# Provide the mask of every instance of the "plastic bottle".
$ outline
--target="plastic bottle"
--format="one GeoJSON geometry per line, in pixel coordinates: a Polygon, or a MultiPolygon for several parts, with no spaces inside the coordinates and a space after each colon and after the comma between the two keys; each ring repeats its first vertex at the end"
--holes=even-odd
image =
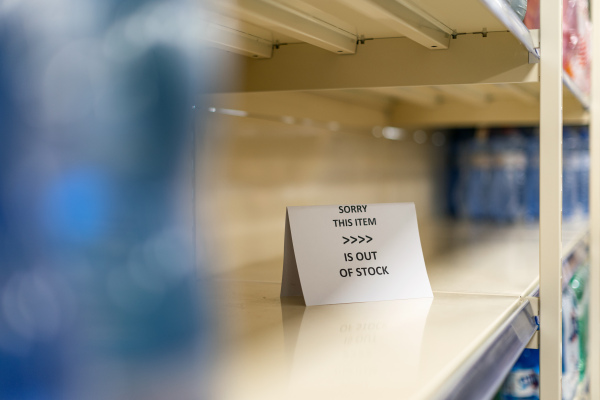
{"type": "Polygon", "coordinates": [[[563,71],[574,80],[576,72],[576,61],[577,47],[579,40],[577,14],[577,0],[563,0],[563,27],[562,31],[563,37],[563,71]]]}
{"type": "Polygon", "coordinates": [[[486,133],[480,131],[474,140],[469,144],[468,157],[469,161],[467,169],[465,172],[466,177],[464,201],[465,207],[465,213],[467,217],[473,220],[480,220],[488,217],[488,195],[490,182],[491,166],[492,162],[486,133]]]}
{"type": "Polygon", "coordinates": [[[447,207],[449,215],[455,217],[462,217],[466,216],[466,212],[464,203],[466,180],[467,172],[469,168],[468,156],[469,152],[469,144],[472,139],[472,130],[465,129],[453,131],[449,141],[449,156],[448,154],[449,163],[447,171],[447,207]]]}
{"type": "Polygon", "coordinates": [[[499,222],[509,222],[517,220],[522,213],[523,207],[523,191],[525,180],[526,158],[526,154],[524,149],[523,138],[518,131],[510,131],[493,138],[491,147],[494,160],[491,179],[489,205],[490,203],[490,216],[495,220],[499,222]]]}
{"type": "Polygon", "coordinates": [[[580,210],[586,216],[589,212],[589,170],[590,166],[589,145],[589,131],[587,127],[582,127],[580,130],[580,138],[576,156],[577,162],[577,186],[578,192],[577,199],[580,210]]]}
{"type": "Polygon", "coordinates": [[[208,357],[208,309],[198,296],[201,273],[194,260],[193,125],[203,69],[197,58],[201,49],[187,28],[198,22],[194,6],[184,0],[87,1],[67,0],[16,2],[0,11],[0,114],[2,143],[0,153],[0,400],[56,400],[179,399],[206,398],[208,375],[200,371],[208,357]],[[128,33],[134,25],[135,36],[128,33]]]}
{"type": "Polygon", "coordinates": [[[577,314],[577,298],[575,292],[568,284],[563,291],[562,297],[563,337],[562,350],[563,354],[562,379],[563,399],[572,399],[576,392],[579,381],[580,343],[580,332],[577,314]]]}
{"type": "Polygon", "coordinates": [[[533,221],[539,219],[539,136],[535,135],[527,138],[527,166],[525,175],[524,198],[524,213],[526,221],[533,221]]]}
{"type": "Polygon", "coordinates": [[[563,218],[570,219],[574,217],[577,211],[578,195],[578,167],[577,150],[579,146],[579,139],[576,130],[573,128],[565,128],[563,134],[563,218]]]}
{"type": "Polygon", "coordinates": [[[508,0],[508,3],[513,10],[519,17],[522,21],[525,17],[525,15],[527,11],[527,0],[508,0]]]}
{"type": "Polygon", "coordinates": [[[587,368],[588,340],[589,312],[589,292],[587,284],[589,280],[589,265],[586,264],[579,267],[571,279],[569,285],[575,295],[577,320],[579,331],[579,361],[578,365],[579,379],[579,383],[584,382],[587,368]]]}
{"type": "Polygon", "coordinates": [[[500,390],[497,397],[500,400],[539,400],[539,350],[533,349],[525,349],[509,373],[500,390]]]}

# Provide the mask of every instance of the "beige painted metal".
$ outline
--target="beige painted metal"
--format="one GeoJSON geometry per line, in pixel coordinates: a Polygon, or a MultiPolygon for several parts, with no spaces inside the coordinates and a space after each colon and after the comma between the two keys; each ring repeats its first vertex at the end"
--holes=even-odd
{"type": "Polygon", "coordinates": [[[482,28],[486,28],[489,31],[504,30],[508,28],[484,5],[482,1],[476,1],[456,0],[452,1],[444,0],[416,0],[415,2],[425,11],[445,24],[459,32],[481,32],[482,28]]]}
{"type": "Polygon", "coordinates": [[[338,0],[351,7],[362,11],[365,15],[386,25],[402,36],[405,36],[427,48],[440,50],[447,49],[449,44],[451,35],[453,30],[442,23],[430,15],[415,4],[411,2],[400,0],[338,0]]]}
{"type": "Polygon", "coordinates": [[[525,90],[518,85],[514,84],[498,84],[502,89],[509,93],[514,97],[518,99],[523,102],[530,104],[539,104],[539,97],[530,92],[525,90]]]}
{"type": "Polygon", "coordinates": [[[485,91],[471,85],[447,85],[435,87],[440,91],[449,95],[453,98],[472,107],[484,107],[491,102],[491,98],[485,91]]]}
{"type": "Polygon", "coordinates": [[[390,96],[393,98],[402,100],[406,102],[428,108],[430,110],[434,107],[440,105],[442,99],[439,92],[433,88],[425,87],[388,87],[382,88],[369,89],[372,91],[390,96]]]}
{"type": "MultiPolygon", "coordinates": [[[[539,297],[534,297],[528,296],[526,297],[525,297],[530,303],[532,307],[533,313],[534,315],[539,316],[539,297]]],[[[527,344],[527,348],[532,349],[539,349],[539,331],[537,331],[531,339],[529,343],[527,344]]]]}
{"type": "MultiPolygon", "coordinates": [[[[372,13],[369,8],[364,7],[365,1],[341,0],[274,0],[273,4],[280,5],[300,12],[306,16],[312,17],[360,37],[371,39],[398,37],[402,35],[397,29],[391,28],[381,19],[390,19],[390,14],[386,12],[387,16],[382,16],[380,12],[372,13]]],[[[460,34],[487,31],[492,32],[506,31],[507,27],[479,0],[407,0],[398,1],[429,24],[446,33],[455,32],[460,34]]],[[[303,37],[296,35],[292,36],[283,32],[275,21],[268,21],[260,20],[243,8],[238,6],[237,0],[211,0],[208,5],[213,9],[218,12],[227,14],[234,18],[255,23],[272,30],[273,39],[281,43],[292,43],[305,42],[303,37]]],[[[393,7],[394,0],[371,0],[387,8],[393,7]]]]}
{"type": "MultiPolygon", "coordinates": [[[[245,64],[246,79],[243,86],[232,89],[238,91],[268,91],[359,88],[487,83],[517,83],[538,81],[538,64],[529,64],[529,52],[508,32],[488,33],[486,38],[479,34],[462,35],[452,40],[449,50],[433,52],[406,38],[397,38],[370,40],[359,46],[353,56],[339,56],[306,44],[285,45],[274,51],[273,58],[268,60],[255,60],[239,56],[235,59],[245,64]]],[[[222,91],[232,90],[229,86],[222,91]]]]}
{"type": "Polygon", "coordinates": [[[237,27],[238,23],[229,25],[225,23],[214,23],[210,22],[208,26],[206,34],[206,39],[209,45],[249,57],[260,58],[271,58],[273,44],[271,41],[264,39],[260,36],[249,34],[237,27]]]}
{"type": "Polygon", "coordinates": [[[294,7],[290,1],[264,0],[238,0],[223,2],[223,7],[231,11],[242,20],[279,32],[301,41],[337,54],[353,54],[356,49],[356,35],[353,27],[347,27],[345,23],[332,16],[325,15],[310,7],[310,12],[294,7]]]}
{"type": "MultiPolygon", "coordinates": [[[[479,0],[409,0],[415,5],[432,17],[459,33],[481,32],[484,27],[490,32],[495,31],[505,31],[507,27],[479,0]]],[[[304,2],[315,6],[329,13],[340,17],[356,26],[365,37],[387,37],[378,34],[382,27],[377,21],[365,18],[364,13],[358,16],[346,7],[342,7],[347,0],[303,0],[304,2]]]]}
{"type": "Polygon", "coordinates": [[[217,361],[213,367],[216,397],[223,400],[256,399],[264,400],[301,399],[326,400],[336,399],[361,400],[366,398],[381,399],[430,399],[436,396],[440,387],[451,379],[454,372],[467,361],[520,305],[520,299],[515,297],[435,293],[435,298],[308,307],[298,298],[279,299],[279,282],[241,281],[221,281],[216,283],[222,296],[219,313],[220,341],[216,349],[217,361]]]}
{"type": "Polygon", "coordinates": [[[600,57],[600,31],[599,27],[600,21],[600,1],[594,0],[591,5],[592,15],[592,21],[595,26],[592,33],[593,58],[592,63],[591,111],[592,117],[590,123],[590,223],[591,228],[590,245],[590,315],[589,326],[590,332],[588,342],[589,353],[588,358],[588,373],[590,377],[590,399],[600,399],[600,57]]]}
{"type": "MultiPolygon", "coordinates": [[[[445,97],[436,107],[433,113],[432,108],[400,101],[394,109],[391,122],[395,125],[403,127],[424,127],[439,128],[485,126],[535,126],[539,123],[540,113],[540,106],[538,102],[533,103],[516,98],[510,93],[503,93],[493,96],[491,101],[475,110],[471,107],[465,107],[464,103],[456,100],[449,96],[445,97]]],[[[589,113],[582,108],[580,103],[568,93],[565,92],[563,115],[564,124],[577,125],[587,124],[589,120],[589,113]]]]}
{"type": "MultiPolygon", "coordinates": [[[[390,109],[397,101],[394,99],[372,90],[358,89],[347,89],[345,90],[308,91],[304,92],[290,92],[293,93],[308,93],[312,95],[338,101],[341,105],[348,104],[363,107],[381,112],[386,115],[386,121],[390,109]]],[[[283,93],[291,93],[289,92],[280,92],[283,93]]]]}
{"type": "MultiPolygon", "coordinates": [[[[210,96],[204,103],[209,107],[234,109],[253,114],[258,114],[278,119],[282,122],[288,123],[290,117],[299,121],[306,118],[324,121],[337,121],[344,124],[368,127],[386,125],[386,119],[384,111],[387,105],[386,99],[382,98],[377,101],[368,102],[365,98],[362,104],[352,104],[353,97],[346,96],[342,97],[330,97],[323,95],[329,92],[282,92],[278,93],[256,93],[222,94],[210,96]],[[341,101],[340,98],[349,98],[349,101],[341,101]]],[[[341,90],[333,93],[342,94],[341,90]]]]}
{"type": "Polygon", "coordinates": [[[540,65],[540,231],[540,396],[542,400],[561,399],[562,343],[562,254],[561,237],[562,209],[562,60],[562,0],[544,0],[540,5],[541,60],[540,65]]]}

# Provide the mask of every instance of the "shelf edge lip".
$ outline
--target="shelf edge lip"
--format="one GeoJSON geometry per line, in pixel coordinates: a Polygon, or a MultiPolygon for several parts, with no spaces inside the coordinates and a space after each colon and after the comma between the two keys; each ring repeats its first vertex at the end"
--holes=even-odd
{"type": "Polygon", "coordinates": [[[563,83],[568,89],[577,99],[585,110],[589,110],[590,106],[590,100],[588,95],[584,94],[581,90],[575,83],[569,75],[563,70],[562,74],[563,76],[563,83]]]}
{"type": "Polygon", "coordinates": [[[484,398],[490,398],[498,388],[537,329],[531,304],[526,298],[495,332],[484,343],[479,350],[474,352],[456,372],[450,376],[432,398],[436,400],[478,400],[484,398]]]}
{"type": "Polygon", "coordinates": [[[535,58],[540,59],[539,49],[537,49],[531,36],[529,30],[514,11],[510,7],[506,1],[502,0],[480,0],[504,25],[525,47],[535,58]]]}
{"type": "Polygon", "coordinates": [[[523,293],[521,297],[538,297],[539,295],[539,273],[538,276],[523,293]]]}

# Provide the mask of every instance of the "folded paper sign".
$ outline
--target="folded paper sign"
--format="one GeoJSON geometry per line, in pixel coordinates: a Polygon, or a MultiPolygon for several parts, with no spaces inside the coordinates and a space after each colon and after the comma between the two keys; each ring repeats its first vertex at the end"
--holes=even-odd
{"type": "Polygon", "coordinates": [[[414,203],[388,203],[384,204],[366,204],[288,207],[286,215],[283,270],[281,296],[303,296],[307,306],[317,305],[433,297],[425,266],[419,235],[414,203]]]}

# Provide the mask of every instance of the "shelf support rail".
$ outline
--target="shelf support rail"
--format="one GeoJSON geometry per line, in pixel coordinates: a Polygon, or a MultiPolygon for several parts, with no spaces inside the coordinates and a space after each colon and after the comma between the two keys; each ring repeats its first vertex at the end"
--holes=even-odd
{"type": "Polygon", "coordinates": [[[540,37],[542,57],[540,63],[540,399],[545,400],[562,400],[561,380],[562,376],[562,288],[561,280],[562,266],[562,241],[561,234],[562,212],[562,37],[562,0],[545,0],[540,3],[540,37]]]}

